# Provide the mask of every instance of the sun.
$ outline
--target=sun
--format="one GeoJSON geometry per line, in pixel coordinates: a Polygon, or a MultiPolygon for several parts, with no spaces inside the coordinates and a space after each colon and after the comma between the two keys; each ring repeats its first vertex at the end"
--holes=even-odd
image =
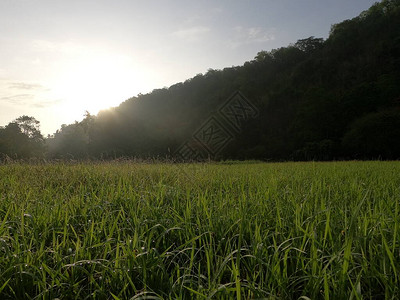
{"type": "Polygon", "coordinates": [[[61,75],[55,85],[54,90],[58,98],[62,99],[62,111],[71,116],[81,116],[83,112],[88,111],[92,114],[96,114],[101,110],[116,106],[122,102],[140,92],[140,86],[144,84],[140,79],[137,69],[125,61],[113,56],[96,56],[98,57],[87,58],[71,62],[61,75]]]}

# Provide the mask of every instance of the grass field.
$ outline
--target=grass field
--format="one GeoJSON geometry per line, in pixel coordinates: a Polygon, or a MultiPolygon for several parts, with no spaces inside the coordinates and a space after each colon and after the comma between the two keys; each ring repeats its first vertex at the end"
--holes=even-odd
{"type": "Polygon", "coordinates": [[[121,163],[32,165],[14,164],[0,166],[0,299],[222,299],[385,299],[398,299],[400,294],[400,211],[400,162],[270,163],[235,163],[181,164],[125,162],[121,163]]]}

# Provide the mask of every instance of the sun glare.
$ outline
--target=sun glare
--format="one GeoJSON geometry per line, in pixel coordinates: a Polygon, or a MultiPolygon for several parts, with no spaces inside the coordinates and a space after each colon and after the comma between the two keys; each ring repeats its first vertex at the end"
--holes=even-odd
{"type": "Polygon", "coordinates": [[[116,106],[128,98],[137,94],[140,90],[142,82],[138,79],[137,70],[133,70],[134,67],[126,61],[117,57],[101,57],[81,60],[69,65],[66,72],[63,72],[55,86],[54,90],[57,95],[62,101],[62,111],[72,117],[78,116],[82,116],[83,112],[88,111],[92,114],[96,114],[101,110],[116,106]]]}

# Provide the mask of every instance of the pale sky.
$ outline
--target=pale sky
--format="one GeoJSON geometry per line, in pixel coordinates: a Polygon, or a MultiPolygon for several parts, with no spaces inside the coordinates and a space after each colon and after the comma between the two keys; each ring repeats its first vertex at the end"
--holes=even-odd
{"type": "Polygon", "coordinates": [[[132,0],[0,0],[0,126],[4,126],[21,115],[33,116],[41,122],[41,130],[44,135],[54,133],[63,123],[68,124],[82,120],[85,110],[95,114],[101,109],[117,105],[130,97],[150,92],[154,89],[166,87],[205,72],[210,68],[217,69],[240,65],[254,58],[259,51],[282,47],[311,36],[327,38],[331,25],[356,16],[377,1],[371,0],[208,0],[203,1],[159,0],[136,1],[132,0]]]}

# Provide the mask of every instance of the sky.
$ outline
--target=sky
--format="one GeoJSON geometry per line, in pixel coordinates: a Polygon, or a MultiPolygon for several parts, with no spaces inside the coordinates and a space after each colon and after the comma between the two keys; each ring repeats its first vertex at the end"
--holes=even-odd
{"type": "Polygon", "coordinates": [[[310,36],[327,38],[332,24],[355,17],[372,5],[376,0],[191,0],[148,0],[144,1],[126,0],[0,0],[0,126],[4,126],[21,115],[33,116],[41,122],[41,130],[44,135],[52,134],[63,125],[82,120],[86,110],[95,115],[100,110],[115,106],[133,96],[148,93],[155,89],[167,87],[190,78],[211,68],[216,69],[241,65],[253,59],[259,51],[276,49],[310,36]]]}

